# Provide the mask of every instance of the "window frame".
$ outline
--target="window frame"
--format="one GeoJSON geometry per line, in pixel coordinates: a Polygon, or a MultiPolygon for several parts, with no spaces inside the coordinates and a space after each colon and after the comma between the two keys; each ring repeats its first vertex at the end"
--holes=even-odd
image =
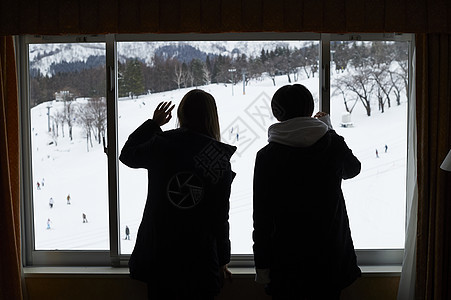
{"type": "MultiPolygon", "coordinates": [[[[16,37],[16,48],[20,109],[19,115],[20,121],[19,132],[21,136],[21,205],[22,259],[25,266],[106,266],[111,265],[116,267],[127,266],[130,254],[120,254],[118,179],[118,167],[117,96],[118,77],[117,72],[117,42],[145,41],[204,41],[241,40],[245,41],[260,40],[306,40],[319,41],[320,45],[319,60],[319,86],[320,110],[330,113],[330,41],[402,41],[409,42],[409,86],[412,81],[412,75],[411,68],[414,46],[414,34],[362,34],[358,33],[344,34],[296,33],[237,33],[203,34],[191,33],[189,34],[118,34],[67,36],[22,36],[16,37]],[[36,43],[84,43],[98,42],[105,43],[106,69],[107,124],[108,182],[109,224],[109,250],[98,250],[94,251],[80,250],[75,251],[59,250],[46,251],[42,250],[34,250],[34,226],[31,157],[30,107],[29,100],[29,74],[28,45],[36,43]]],[[[364,249],[356,250],[358,265],[363,266],[401,265],[405,249],[364,249]]],[[[253,267],[253,254],[233,254],[230,263],[230,267],[253,267]]],[[[408,96],[409,105],[414,105],[415,101],[408,96]]],[[[407,119],[407,127],[411,126],[412,120],[407,119]]],[[[408,164],[405,172],[409,171],[408,164]]]]}

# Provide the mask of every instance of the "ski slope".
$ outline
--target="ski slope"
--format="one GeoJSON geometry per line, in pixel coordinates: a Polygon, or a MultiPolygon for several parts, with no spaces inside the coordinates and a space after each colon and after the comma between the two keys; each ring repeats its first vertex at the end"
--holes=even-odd
{"type": "MultiPolygon", "coordinates": [[[[36,250],[96,250],[109,249],[107,169],[107,158],[102,145],[93,140],[93,147],[88,146],[82,128],[74,127],[72,141],[68,138],[67,125],[65,125],[65,138],[60,133],[56,146],[48,131],[47,103],[42,103],[31,110],[32,155],[35,246],[36,250]],[[88,223],[82,223],[82,212],[87,215],[88,223]],[[36,185],[44,178],[45,183],[39,190],[36,185]],[[53,208],[48,205],[50,196],[55,201],[53,208]],[[71,205],[65,203],[68,193],[71,197],[71,205]],[[47,230],[47,219],[52,220],[47,230]]],[[[376,248],[400,248],[404,247],[407,110],[405,96],[400,106],[393,106],[382,114],[377,109],[377,103],[373,108],[373,116],[367,117],[362,105],[358,104],[352,114],[353,127],[344,128],[339,126],[345,108],[339,96],[331,99],[331,120],[336,131],[345,137],[345,141],[362,163],[362,171],[356,178],[342,182],[355,246],[359,249],[376,248]],[[379,157],[374,154],[377,148],[379,157]],[[388,151],[383,150],[388,145],[388,151]]],[[[246,86],[244,96],[242,83],[235,85],[214,84],[199,87],[215,96],[217,103],[223,142],[235,145],[239,148],[232,158],[232,168],[237,174],[232,186],[230,217],[230,230],[232,245],[232,253],[241,254],[252,253],[252,182],[255,153],[267,143],[267,128],[276,121],[270,110],[270,99],[277,89],[288,83],[285,75],[276,78],[276,87],[268,77],[258,81],[252,81],[246,86]]],[[[118,161],[121,252],[125,254],[132,252],[147,193],[147,175],[145,170],[130,169],[118,161]],[[130,240],[125,240],[125,225],[130,228],[130,240]]],[[[142,96],[137,99],[120,98],[118,102],[118,146],[120,151],[130,133],[144,121],[152,117],[155,108],[160,101],[171,101],[177,105],[189,88],[142,96]]],[[[318,99],[318,78],[311,78],[299,81],[311,90],[314,98],[318,99]]],[[[49,115],[62,108],[64,103],[53,101],[49,115]]],[[[175,113],[173,119],[161,129],[168,130],[176,127],[175,113]]],[[[80,99],[75,104],[86,100],[80,99]]]]}

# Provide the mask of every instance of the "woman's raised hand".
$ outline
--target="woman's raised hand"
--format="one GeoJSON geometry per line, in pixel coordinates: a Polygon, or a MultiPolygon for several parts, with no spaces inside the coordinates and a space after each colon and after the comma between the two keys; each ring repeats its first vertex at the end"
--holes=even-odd
{"type": "Polygon", "coordinates": [[[171,112],[175,106],[175,104],[171,106],[171,101],[167,102],[160,102],[154,112],[153,119],[159,126],[161,126],[169,122],[172,117],[171,112]]]}

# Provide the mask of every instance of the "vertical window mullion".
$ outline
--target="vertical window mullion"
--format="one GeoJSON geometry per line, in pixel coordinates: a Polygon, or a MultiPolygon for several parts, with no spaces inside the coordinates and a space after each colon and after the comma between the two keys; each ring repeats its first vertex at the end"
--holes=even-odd
{"type": "Polygon", "coordinates": [[[320,54],[319,52],[320,63],[319,61],[321,67],[319,71],[320,73],[320,84],[319,89],[320,93],[319,106],[319,110],[325,112],[330,113],[330,57],[331,59],[330,52],[330,34],[321,34],[320,45],[320,54]]]}
{"type": "Polygon", "coordinates": [[[117,51],[115,35],[106,35],[106,59],[107,101],[107,147],[105,150],[108,156],[108,166],[109,216],[110,252],[111,264],[114,266],[119,266],[120,262],[119,253],[119,214],[118,191],[118,163],[117,159],[118,155],[117,136],[117,51]]]}
{"type": "Polygon", "coordinates": [[[18,47],[16,49],[16,54],[18,58],[19,82],[19,88],[20,110],[20,122],[21,150],[22,154],[21,159],[22,172],[21,177],[21,203],[24,212],[21,215],[22,229],[23,245],[25,245],[23,253],[23,260],[24,264],[29,265],[33,263],[34,237],[34,220],[32,194],[32,189],[31,151],[30,122],[29,81],[28,77],[29,75],[28,45],[25,37],[19,37],[18,47]]]}

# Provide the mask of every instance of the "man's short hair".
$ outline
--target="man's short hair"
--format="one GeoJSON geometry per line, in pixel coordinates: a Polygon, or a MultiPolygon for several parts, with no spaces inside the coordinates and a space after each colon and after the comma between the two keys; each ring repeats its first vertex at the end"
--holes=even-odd
{"type": "Polygon", "coordinates": [[[308,117],[312,116],[314,108],[314,102],[313,97],[309,90],[304,86],[300,84],[296,84],[292,85],[287,85],[280,88],[276,91],[272,98],[271,105],[272,111],[277,120],[282,121],[298,117],[308,117]]]}

